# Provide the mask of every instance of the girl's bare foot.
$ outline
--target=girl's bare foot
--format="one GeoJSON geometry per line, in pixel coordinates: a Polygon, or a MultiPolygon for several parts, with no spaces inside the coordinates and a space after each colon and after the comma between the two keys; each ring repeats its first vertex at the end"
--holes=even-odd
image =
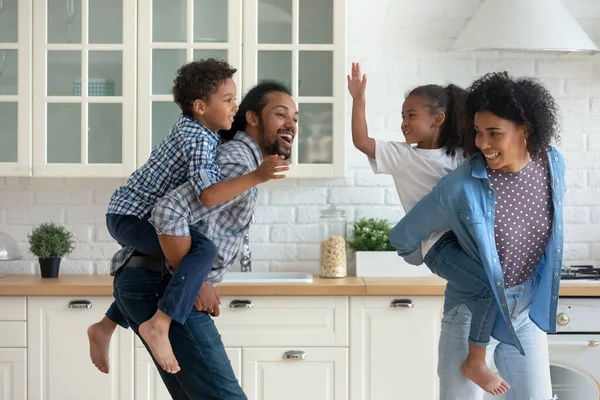
{"type": "Polygon", "coordinates": [[[461,371],[464,376],[472,381],[485,391],[493,395],[497,395],[505,393],[510,389],[510,385],[500,376],[492,371],[486,364],[485,362],[472,362],[468,359],[462,364],[461,371]]]}
{"type": "Polygon", "coordinates": [[[167,372],[173,374],[179,372],[180,368],[173,352],[168,336],[171,319],[159,310],[150,320],[146,321],[139,326],[139,334],[150,349],[151,352],[158,365],[167,372]]]}
{"type": "Polygon", "coordinates": [[[108,374],[110,365],[109,358],[109,350],[111,337],[116,327],[116,324],[105,316],[101,321],[90,326],[87,331],[90,347],[90,357],[94,365],[102,372],[108,374]]]}

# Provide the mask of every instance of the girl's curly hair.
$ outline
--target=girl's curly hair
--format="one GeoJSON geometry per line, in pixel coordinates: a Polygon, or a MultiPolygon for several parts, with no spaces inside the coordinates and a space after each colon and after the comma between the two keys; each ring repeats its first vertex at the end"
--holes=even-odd
{"type": "Polygon", "coordinates": [[[467,122],[465,118],[465,104],[467,92],[463,89],[451,83],[445,87],[433,84],[416,87],[407,96],[417,96],[423,99],[432,114],[434,114],[440,111],[444,111],[446,116],[440,130],[438,145],[445,148],[447,154],[454,156],[457,149],[462,147],[464,152],[468,154],[473,154],[474,149],[467,148],[463,144],[467,127],[467,122]]]}
{"type": "Polygon", "coordinates": [[[487,74],[473,82],[467,90],[467,116],[470,121],[469,140],[474,143],[475,137],[473,126],[474,115],[478,112],[488,111],[501,118],[511,121],[519,126],[525,127],[528,133],[527,141],[527,148],[530,154],[535,157],[550,149],[552,139],[559,141],[558,108],[553,97],[542,84],[531,78],[511,78],[506,71],[487,74]]]}
{"type": "Polygon", "coordinates": [[[178,69],[174,84],[172,91],[175,103],[179,106],[183,114],[193,118],[193,103],[197,100],[201,100],[206,102],[210,102],[210,95],[216,92],[221,84],[233,76],[237,69],[233,67],[224,61],[217,60],[213,58],[209,58],[205,60],[194,61],[186,64],[178,69]]]}

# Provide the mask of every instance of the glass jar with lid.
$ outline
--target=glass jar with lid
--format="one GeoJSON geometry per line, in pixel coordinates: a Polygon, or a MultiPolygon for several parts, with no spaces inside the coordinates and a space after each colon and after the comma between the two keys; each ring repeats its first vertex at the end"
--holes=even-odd
{"type": "Polygon", "coordinates": [[[334,206],[330,205],[329,207],[321,211],[319,222],[320,228],[320,277],[329,278],[343,277],[347,276],[346,249],[346,222],[345,211],[334,206]]]}

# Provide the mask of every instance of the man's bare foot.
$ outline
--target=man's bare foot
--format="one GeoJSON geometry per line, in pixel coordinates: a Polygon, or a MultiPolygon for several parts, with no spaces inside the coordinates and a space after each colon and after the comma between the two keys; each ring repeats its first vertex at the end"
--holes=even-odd
{"type": "Polygon", "coordinates": [[[111,337],[117,325],[105,316],[101,321],[90,326],[89,326],[87,331],[90,347],[90,357],[94,365],[103,373],[108,374],[110,365],[109,358],[109,350],[111,337]]]}
{"type": "Polygon", "coordinates": [[[169,326],[161,323],[157,323],[154,317],[138,326],[140,335],[150,349],[154,358],[160,367],[169,373],[174,374],[179,372],[180,368],[172,350],[168,335],[169,330],[169,326]]]}
{"type": "Polygon", "coordinates": [[[464,376],[472,381],[485,391],[493,395],[497,395],[505,393],[510,389],[510,385],[500,376],[492,371],[485,363],[478,363],[470,362],[468,359],[462,364],[461,371],[464,376]]]}

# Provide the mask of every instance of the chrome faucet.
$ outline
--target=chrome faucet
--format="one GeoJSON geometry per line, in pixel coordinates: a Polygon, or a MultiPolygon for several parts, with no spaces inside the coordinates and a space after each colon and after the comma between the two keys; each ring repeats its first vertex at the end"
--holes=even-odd
{"type": "MultiPolygon", "coordinates": [[[[244,236],[242,243],[242,256],[240,262],[241,268],[241,272],[252,272],[252,264],[250,247],[249,242],[249,233],[247,232],[244,236]]],[[[254,215],[252,215],[251,223],[254,223],[254,215]]]]}

